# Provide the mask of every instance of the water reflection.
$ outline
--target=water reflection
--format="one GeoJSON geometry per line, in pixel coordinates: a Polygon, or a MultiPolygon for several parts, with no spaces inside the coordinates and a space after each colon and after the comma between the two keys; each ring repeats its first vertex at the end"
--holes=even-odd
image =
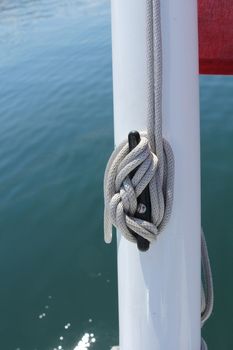
{"type": "Polygon", "coordinates": [[[43,313],[39,315],[39,319],[41,319],[45,317],[46,317],[46,313],[43,313]]]}
{"type": "Polygon", "coordinates": [[[68,323],[63,327],[66,329],[68,329],[71,325],[72,324],[68,323]]]}
{"type": "Polygon", "coordinates": [[[90,333],[85,333],[80,341],[78,342],[77,346],[75,346],[74,350],[85,350],[89,348],[90,348],[91,345],[96,342],[96,340],[93,333],[89,334],[90,333]]]}
{"type": "MultiPolygon", "coordinates": [[[[85,350],[90,349],[92,345],[96,342],[96,337],[95,339],[94,333],[88,333],[86,332],[78,342],[76,346],[72,349],[75,350],[85,350]]],[[[61,345],[59,345],[52,350],[68,350],[60,344],[61,345]]],[[[65,338],[61,337],[60,338],[61,341],[65,338]]]]}

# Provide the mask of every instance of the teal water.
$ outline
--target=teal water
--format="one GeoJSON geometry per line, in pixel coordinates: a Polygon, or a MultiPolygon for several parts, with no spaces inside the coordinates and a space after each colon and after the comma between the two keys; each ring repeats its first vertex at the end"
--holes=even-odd
{"type": "MultiPolygon", "coordinates": [[[[103,243],[102,214],[103,210],[102,181],[105,164],[113,146],[110,17],[109,2],[104,0],[41,0],[36,1],[2,0],[0,6],[0,232],[0,350],[7,350],[83,350],[89,348],[84,343],[89,341],[92,350],[106,350],[118,342],[116,263],[115,245],[107,246],[103,243]]],[[[203,224],[207,235],[214,274],[216,300],[214,314],[204,331],[210,350],[233,349],[232,323],[233,305],[231,298],[233,291],[233,282],[231,273],[233,241],[232,237],[233,153],[233,101],[232,97],[233,79],[221,77],[201,77],[202,182],[203,224]]]]}

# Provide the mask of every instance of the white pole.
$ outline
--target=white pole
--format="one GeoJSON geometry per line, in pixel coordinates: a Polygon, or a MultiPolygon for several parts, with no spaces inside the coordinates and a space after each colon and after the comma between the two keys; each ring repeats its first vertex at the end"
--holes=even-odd
{"type": "MultiPolygon", "coordinates": [[[[199,107],[197,28],[197,0],[161,0],[163,54],[163,131],[173,148],[175,156],[175,185],[173,213],[167,229],[158,238],[147,253],[139,253],[136,246],[118,235],[118,273],[120,340],[120,350],[200,350],[200,202],[199,107]]],[[[146,0],[112,0],[113,73],[114,91],[114,106],[115,140],[116,144],[125,139],[130,130],[146,130],[146,121],[146,0]]]]}

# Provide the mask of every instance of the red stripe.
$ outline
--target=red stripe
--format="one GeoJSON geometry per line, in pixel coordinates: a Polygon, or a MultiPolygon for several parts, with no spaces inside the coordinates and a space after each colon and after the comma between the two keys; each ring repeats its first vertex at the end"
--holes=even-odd
{"type": "Polygon", "coordinates": [[[199,13],[198,17],[199,21],[199,54],[200,74],[233,74],[233,0],[199,0],[199,13]]]}

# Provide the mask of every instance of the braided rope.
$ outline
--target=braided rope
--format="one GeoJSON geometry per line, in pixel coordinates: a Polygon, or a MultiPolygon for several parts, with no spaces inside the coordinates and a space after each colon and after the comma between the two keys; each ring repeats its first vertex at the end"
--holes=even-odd
{"type": "Polygon", "coordinates": [[[130,153],[127,141],[125,141],[117,147],[110,158],[106,168],[104,179],[105,217],[104,229],[106,242],[111,242],[112,236],[112,225],[119,229],[126,239],[135,243],[136,239],[130,231],[132,230],[150,242],[154,241],[156,237],[165,227],[171,215],[173,200],[174,174],[174,156],[170,145],[162,136],[162,54],[161,39],[160,16],[160,1],[156,0],[147,0],[147,66],[148,80],[147,127],[147,132],[141,132],[141,141],[130,153]],[[134,216],[137,210],[137,198],[149,184],[151,207],[151,222],[139,219],[134,216]],[[129,174],[137,168],[136,172],[131,180],[129,174]]]}

